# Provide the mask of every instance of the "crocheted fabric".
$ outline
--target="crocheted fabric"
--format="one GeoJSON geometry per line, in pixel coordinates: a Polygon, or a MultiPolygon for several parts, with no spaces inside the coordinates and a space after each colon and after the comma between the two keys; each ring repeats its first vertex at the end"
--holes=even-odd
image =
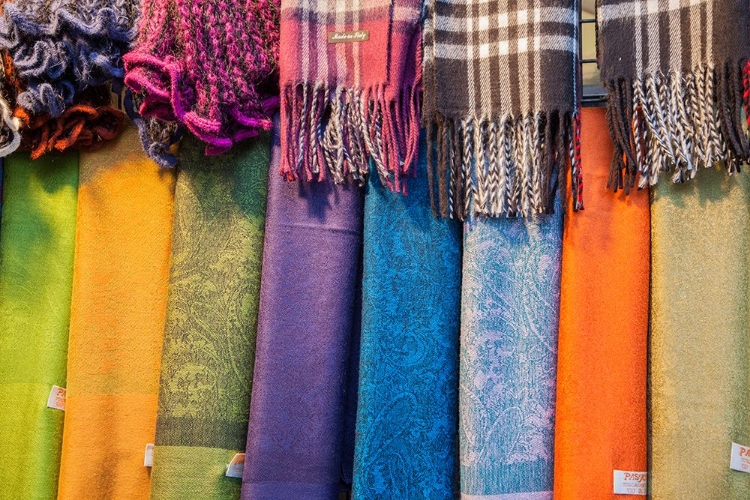
{"type": "Polygon", "coordinates": [[[279,39],[279,0],[143,0],[138,39],[134,50],[125,56],[126,84],[136,92],[143,92],[143,100],[139,107],[140,115],[181,123],[206,144],[206,154],[218,154],[228,151],[234,143],[257,135],[272,126],[271,112],[279,103],[272,80],[277,66],[279,39]]]}
{"type": "Polygon", "coordinates": [[[16,91],[14,85],[5,78],[7,64],[13,65],[9,54],[5,51],[0,51],[0,157],[4,157],[15,151],[19,146],[21,142],[21,137],[19,130],[21,123],[19,119],[13,116],[13,103],[15,103],[16,91]]]}
{"type": "Polygon", "coordinates": [[[128,49],[136,33],[133,27],[138,14],[138,0],[17,0],[4,5],[4,14],[0,21],[0,46],[11,53],[16,70],[25,87],[17,98],[19,105],[32,114],[48,114],[54,118],[62,115],[66,107],[74,103],[79,95],[90,87],[111,83],[114,91],[119,92],[124,74],[122,56],[128,49]]]}
{"type": "Polygon", "coordinates": [[[336,182],[342,182],[347,175],[363,184],[371,157],[384,185],[393,190],[404,191],[402,178],[410,173],[417,154],[419,135],[419,92],[421,88],[421,2],[417,0],[373,0],[366,2],[351,0],[282,0],[281,36],[283,49],[280,55],[281,117],[282,174],[289,179],[300,177],[323,179],[328,169],[336,182]]]}
{"type": "Polygon", "coordinates": [[[741,164],[750,160],[750,145],[742,128],[743,90],[743,72],[750,55],[750,13],[747,0],[695,0],[688,2],[647,2],[640,0],[599,0],[598,7],[599,60],[602,78],[608,91],[608,122],[615,146],[609,183],[614,190],[623,189],[627,192],[639,176],[638,188],[656,184],[661,172],[672,172],[673,182],[683,182],[693,178],[700,166],[712,167],[717,163],[724,163],[729,173],[738,172],[741,164]]]}

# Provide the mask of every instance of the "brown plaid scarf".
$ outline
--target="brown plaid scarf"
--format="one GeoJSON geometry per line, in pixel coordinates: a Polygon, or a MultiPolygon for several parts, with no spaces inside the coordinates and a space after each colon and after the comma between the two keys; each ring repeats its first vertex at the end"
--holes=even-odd
{"type": "Polygon", "coordinates": [[[419,135],[419,91],[421,87],[421,0],[281,0],[280,60],[282,173],[288,180],[301,176],[311,179],[323,179],[328,170],[339,183],[349,176],[361,183],[369,168],[368,158],[372,159],[385,184],[397,191],[404,191],[403,179],[416,159],[419,135]]]}
{"type": "Polygon", "coordinates": [[[750,9],[747,0],[599,0],[598,9],[599,60],[602,78],[608,91],[608,121],[615,148],[609,184],[614,190],[632,188],[640,171],[639,187],[656,184],[661,173],[673,170],[672,181],[683,182],[694,177],[699,166],[712,167],[717,163],[724,163],[729,173],[738,172],[741,163],[750,159],[750,148],[742,128],[743,88],[743,70],[750,51],[750,9]]]}
{"type": "Polygon", "coordinates": [[[493,216],[529,216],[552,211],[561,169],[569,156],[572,162],[574,199],[580,209],[581,186],[576,149],[578,123],[577,12],[575,0],[433,0],[429,5],[424,31],[424,97],[423,122],[429,133],[429,154],[437,153],[437,180],[430,170],[431,183],[437,182],[441,215],[462,218],[472,215],[493,216]]]}

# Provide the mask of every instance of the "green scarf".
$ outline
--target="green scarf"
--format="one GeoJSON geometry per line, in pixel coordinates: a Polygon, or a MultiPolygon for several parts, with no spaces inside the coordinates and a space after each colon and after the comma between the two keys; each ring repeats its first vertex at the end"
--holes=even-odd
{"type": "Polygon", "coordinates": [[[67,153],[62,155],[50,155],[32,162],[26,154],[15,154],[5,159],[4,200],[0,247],[0,499],[52,499],[56,497],[64,411],[46,407],[52,385],[66,387],[66,361],[72,281],[77,201],[78,169],[78,153],[67,153]]]}
{"type": "Polygon", "coordinates": [[[257,319],[270,147],[268,137],[236,146],[231,154],[206,158],[198,140],[187,139],[182,146],[175,196],[175,214],[172,247],[172,257],[162,364],[151,496],[154,500],[213,499],[239,499],[241,479],[225,477],[226,466],[235,454],[244,450],[247,430],[257,319]]]}

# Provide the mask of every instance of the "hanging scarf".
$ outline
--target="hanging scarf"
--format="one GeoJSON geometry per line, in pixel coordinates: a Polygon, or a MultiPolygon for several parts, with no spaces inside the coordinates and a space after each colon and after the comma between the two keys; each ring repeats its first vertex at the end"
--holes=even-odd
{"type": "Polygon", "coordinates": [[[438,186],[440,215],[464,219],[472,214],[488,216],[530,216],[552,211],[557,190],[559,173],[569,156],[572,161],[573,191],[577,209],[581,206],[581,186],[575,145],[578,121],[576,92],[578,32],[575,0],[551,0],[507,2],[498,0],[479,1],[433,0],[425,24],[425,82],[423,120],[429,132],[430,154],[436,148],[437,180],[431,170],[427,172],[438,186]]]}
{"type": "Polygon", "coordinates": [[[562,201],[558,197],[555,215],[532,219],[478,219],[473,226],[465,225],[461,317],[459,409],[460,473],[462,499],[467,500],[523,499],[552,500],[555,385],[563,218],[562,201]]]}
{"type": "Polygon", "coordinates": [[[750,159],[750,147],[742,128],[743,90],[743,69],[750,53],[750,12],[746,0],[697,0],[688,2],[633,0],[600,0],[598,9],[599,59],[602,77],[608,92],[608,123],[615,145],[609,182],[610,188],[630,190],[639,174],[638,187],[656,184],[661,172],[671,172],[674,183],[692,179],[700,166],[710,167],[722,161],[730,173],[738,172],[741,163],[750,159]]]}
{"type": "Polygon", "coordinates": [[[48,114],[54,118],[60,116],[68,106],[74,104],[81,92],[90,87],[110,83],[114,91],[119,92],[124,74],[122,56],[128,49],[135,36],[134,24],[138,14],[138,0],[94,0],[83,3],[78,0],[17,0],[4,4],[4,16],[0,18],[0,46],[11,53],[16,70],[25,87],[17,97],[19,105],[31,114],[48,114]]]}
{"type": "Polygon", "coordinates": [[[650,356],[650,498],[655,500],[678,499],[750,499],[750,474],[729,469],[731,442],[750,446],[750,370],[748,366],[750,347],[750,211],[750,176],[745,174],[729,177],[716,167],[702,171],[700,181],[683,185],[660,183],[655,187],[651,209],[652,256],[650,356]]]}
{"type": "Polygon", "coordinates": [[[282,0],[280,71],[281,99],[281,144],[283,152],[281,172],[287,179],[306,178],[325,178],[327,169],[337,183],[348,176],[362,184],[369,169],[369,156],[373,160],[384,183],[392,190],[404,191],[402,177],[409,173],[417,154],[419,131],[419,92],[421,80],[420,0],[370,0],[361,3],[357,0],[282,0]]]}
{"type": "Polygon", "coordinates": [[[226,0],[219,2],[208,0],[144,0],[138,38],[134,50],[125,56],[126,84],[136,92],[144,92],[143,101],[139,108],[141,115],[180,123],[206,144],[206,154],[218,154],[228,151],[236,142],[253,137],[272,126],[270,113],[278,104],[278,97],[270,97],[277,92],[272,81],[277,66],[279,39],[279,0],[226,0]]]}
{"type": "Polygon", "coordinates": [[[586,209],[573,216],[570,198],[566,214],[563,241],[555,435],[554,490],[555,500],[576,500],[588,498],[600,500],[623,498],[613,492],[613,470],[646,472],[646,394],[650,251],[649,190],[616,197],[603,188],[608,177],[613,145],[608,133],[604,108],[584,108],[582,112],[581,150],[585,185],[599,187],[587,191],[586,209]]]}
{"type": "Polygon", "coordinates": [[[248,430],[242,498],[249,500],[260,498],[280,498],[316,500],[336,499],[340,487],[342,466],[345,393],[350,346],[353,333],[354,299],[362,241],[362,190],[352,185],[334,185],[331,179],[324,183],[285,182],[278,174],[281,151],[276,130],[269,186],[255,366],[248,430]],[[301,259],[312,248],[326,248],[325,252],[312,253],[301,259]]]}
{"type": "Polygon", "coordinates": [[[410,182],[410,195],[405,197],[389,192],[376,175],[370,176],[365,202],[365,226],[362,325],[359,400],[356,431],[353,495],[354,500],[411,498],[450,499],[457,488],[458,355],[461,269],[461,227],[456,221],[435,219],[431,213],[425,169],[426,149],[423,139],[417,164],[419,176],[410,182]]]}
{"type": "Polygon", "coordinates": [[[50,156],[32,162],[26,154],[17,153],[5,159],[4,207],[0,235],[0,429],[0,500],[31,499],[52,499],[56,497],[64,412],[46,406],[53,384],[64,388],[66,384],[66,364],[75,238],[78,174],[78,158],[76,152],[50,156]]]}
{"type": "Polygon", "coordinates": [[[183,500],[188,499],[239,500],[241,479],[226,476],[226,468],[235,454],[244,451],[247,435],[261,271],[270,144],[265,136],[238,146],[231,154],[205,159],[200,142],[191,137],[180,145],[180,169],[176,183],[171,263],[151,485],[151,498],[155,500],[183,500]]]}
{"type": "Polygon", "coordinates": [[[136,129],[131,124],[121,136],[96,153],[80,155],[80,179],[78,197],[76,245],[68,352],[66,405],[58,500],[106,497],[111,500],[146,499],[149,493],[150,474],[143,464],[146,444],[154,442],[158,393],[169,271],[174,185],[174,171],[163,171],[146,157],[140,146],[136,129]]]}

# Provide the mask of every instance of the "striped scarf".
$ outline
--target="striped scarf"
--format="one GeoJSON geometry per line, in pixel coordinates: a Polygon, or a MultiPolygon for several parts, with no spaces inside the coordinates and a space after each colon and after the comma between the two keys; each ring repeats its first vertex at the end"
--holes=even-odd
{"type": "Polygon", "coordinates": [[[581,187],[576,144],[578,127],[577,86],[577,13],[575,0],[433,0],[429,5],[425,28],[425,80],[423,122],[429,132],[430,154],[437,152],[437,180],[431,171],[432,183],[438,186],[440,211],[443,216],[463,218],[473,215],[492,216],[528,216],[553,211],[559,173],[569,156],[572,161],[574,199],[578,208],[581,203],[581,187]]]}
{"type": "Polygon", "coordinates": [[[627,192],[634,185],[639,174],[638,188],[656,184],[661,172],[672,172],[673,182],[684,182],[694,177],[699,166],[710,167],[719,162],[724,162],[729,173],[738,172],[741,163],[750,159],[750,147],[742,129],[743,85],[743,69],[750,53],[750,11],[746,0],[693,0],[689,1],[621,0],[600,0],[598,8],[599,58],[602,78],[608,91],[608,123],[615,145],[609,184],[614,190],[623,189],[627,192]]]}
{"type": "Polygon", "coordinates": [[[419,92],[421,80],[420,0],[320,0],[282,0],[280,69],[281,99],[281,143],[284,153],[281,163],[281,172],[288,180],[301,177],[322,179],[330,172],[336,182],[341,182],[348,176],[362,184],[369,168],[368,158],[371,157],[383,182],[392,190],[404,191],[403,177],[408,174],[416,158],[419,134],[419,92]]]}

